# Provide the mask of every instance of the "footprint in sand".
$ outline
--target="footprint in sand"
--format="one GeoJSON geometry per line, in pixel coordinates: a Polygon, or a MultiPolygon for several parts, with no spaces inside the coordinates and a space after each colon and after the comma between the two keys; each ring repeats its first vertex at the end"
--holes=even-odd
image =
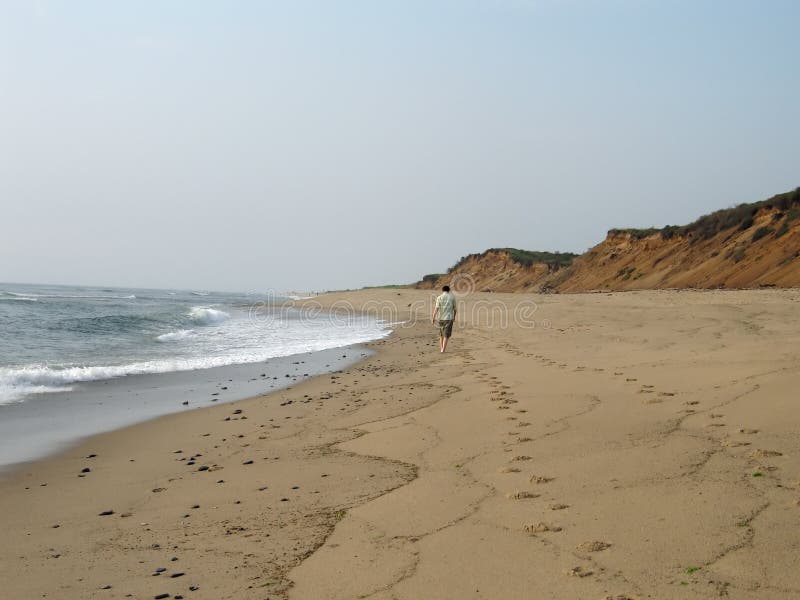
{"type": "Polygon", "coordinates": [[[742,434],[755,434],[759,433],[759,429],[741,428],[737,431],[742,434]]]}
{"type": "MultiPolygon", "coordinates": [[[[532,438],[528,437],[522,437],[517,440],[517,443],[524,443],[532,441],[532,438]]],[[[515,435],[518,432],[510,432],[515,435]]]]}
{"type": "Polygon", "coordinates": [[[560,526],[550,524],[543,522],[539,522],[537,523],[529,523],[524,525],[523,528],[525,531],[531,534],[550,532],[558,532],[563,530],[560,526]]]}
{"type": "Polygon", "coordinates": [[[516,500],[531,499],[539,497],[541,495],[532,492],[526,491],[521,491],[517,491],[506,494],[506,498],[516,500]]]}
{"type": "Polygon", "coordinates": [[[584,570],[581,566],[577,566],[563,571],[564,575],[583,578],[584,577],[591,576],[594,572],[590,570],[584,570]]]}
{"type": "Polygon", "coordinates": [[[676,393],[674,392],[660,392],[659,391],[658,396],[665,397],[672,397],[676,395],[676,393]]]}
{"type": "Polygon", "coordinates": [[[576,546],[576,550],[580,552],[599,552],[611,547],[611,544],[603,541],[588,541],[580,544],[576,546]]]}
{"type": "Polygon", "coordinates": [[[750,456],[754,458],[778,457],[784,455],[778,451],[761,449],[757,449],[750,453],[750,456]]]}
{"type": "Polygon", "coordinates": [[[500,474],[501,473],[505,474],[510,473],[516,473],[520,472],[520,468],[514,467],[504,466],[506,467],[502,467],[498,470],[500,474]]]}
{"type": "Polygon", "coordinates": [[[559,510],[563,510],[569,508],[569,505],[560,503],[553,503],[555,504],[550,504],[548,508],[555,511],[559,510]]]}
{"type": "Polygon", "coordinates": [[[510,460],[515,461],[527,461],[532,460],[532,456],[523,455],[519,455],[514,457],[510,460]]]}
{"type": "Polygon", "coordinates": [[[727,439],[720,442],[723,447],[735,448],[736,447],[749,446],[750,442],[735,440],[727,439]]]}
{"type": "Polygon", "coordinates": [[[626,378],[626,382],[635,382],[638,380],[635,378],[626,378]]]}
{"type": "Polygon", "coordinates": [[[541,476],[533,474],[529,478],[529,483],[542,484],[547,483],[553,481],[552,477],[541,476]]]}

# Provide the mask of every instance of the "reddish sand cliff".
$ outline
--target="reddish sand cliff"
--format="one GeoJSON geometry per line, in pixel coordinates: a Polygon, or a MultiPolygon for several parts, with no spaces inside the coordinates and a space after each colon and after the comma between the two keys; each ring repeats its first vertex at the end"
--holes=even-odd
{"type": "Polygon", "coordinates": [[[495,249],[463,258],[447,274],[426,276],[416,287],[431,288],[453,281],[462,286],[468,285],[478,291],[537,291],[580,292],[584,291],[680,288],[718,288],[791,287],[800,286],[800,189],[760,202],[742,205],[707,215],[688,225],[646,230],[611,230],[603,241],[582,255],[564,260],[533,260],[528,256],[548,253],[532,253],[510,249],[495,249]]]}

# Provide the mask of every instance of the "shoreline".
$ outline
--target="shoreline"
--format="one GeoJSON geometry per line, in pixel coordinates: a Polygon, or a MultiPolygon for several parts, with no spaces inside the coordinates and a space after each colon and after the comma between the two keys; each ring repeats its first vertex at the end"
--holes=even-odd
{"type": "MultiPolygon", "coordinates": [[[[311,354],[329,354],[347,363],[342,365],[331,364],[337,370],[324,370],[315,375],[294,381],[287,387],[228,401],[203,406],[198,409],[165,414],[109,431],[94,434],[45,457],[8,466],[0,475],[0,510],[6,519],[12,514],[24,515],[27,511],[34,520],[40,516],[38,509],[29,507],[25,494],[40,492],[49,493],[53,488],[70,487],[84,499],[103,495],[91,481],[102,473],[105,478],[110,471],[127,466],[132,473],[113,478],[129,488],[133,480],[142,483],[139,500],[131,502],[127,492],[119,495],[115,490],[106,490],[111,498],[128,500],[127,509],[110,509],[80,510],[81,516],[75,515],[76,537],[70,542],[71,550],[67,553],[54,546],[46,550],[33,570],[40,568],[51,569],[55,561],[66,565],[65,557],[77,554],[81,557],[71,567],[50,575],[54,580],[37,590],[36,595],[64,594],[63,598],[128,597],[129,591],[119,597],[112,591],[118,584],[103,590],[108,583],[101,583],[98,579],[93,585],[85,586],[86,578],[80,576],[68,584],[72,570],[92,572],[94,568],[79,565],[94,562],[90,548],[79,548],[82,544],[81,538],[103,536],[103,531],[90,522],[98,517],[100,525],[105,524],[99,516],[102,512],[114,511],[104,519],[113,522],[112,527],[132,524],[143,513],[135,508],[136,503],[149,504],[150,498],[165,498],[169,489],[168,483],[176,484],[193,476],[204,475],[217,486],[227,486],[232,482],[215,478],[215,472],[232,466],[217,463],[201,464],[201,456],[219,449],[221,444],[211,444],[209,438],[217,434],[208,432],[198,434],[201,439],[188,442],[194,447],[205,442],[206,452],[191,453],[188,461],[181,460],[190,453],[167,449],[187,445],[187,439],[198,437],[190,432],[198,431],[198,423],[205,423],[199,428],[214,430],[219,422],[235,426],[247,425],[253,408],[269,406],[268,415],[284,406],[298,407],[298,403],[310,403],[310,400],[298,399],[298,393],[308,390],[315,392],[324,400],[330,396],[325,390],[330,384],[326,377],[337,378],[337,374],[356,365],[364,365],[377,357],[377,348],[395,335],[394,331],[386,337],[368,342],[325,350],[311,354]],[[139,439],[160,440],[145,452],[138,444],[139,439]],[[154,454],[167,454],[166,460],[179,461],[177,466],[164,464],[164,459],[154,459],[154,454]],[[195,463],[190,470],[181,467],[180,463],[190,464],[193,456],[195,463]],[[76,478],[83,491],[75,490],[76,478]],[[164,442],[167,437],[173,437],[172,441],[164,442]],[[346,352],[348,359],[341,358],[346,352]],[[137,458],[124,458],[129,455],[137,458]]],[[[312,502],[315,513],[314,522],[303,524],[297,535],[308,539],[307,547],[300,552],[289,552],[279,544],[274,553],[275,574],[280,577],[270,586],[274,593],[283,594],[290,584],[281,577],[301,557],[306,556],[322,544],[339,518],[339,512],[354,503],[348,490],[355,487],[349,484],[344,487],[344,493],[334,494],[336,510],[328,509],[312,502]],[[282,564],[281,560],[289,560],[287,565],[282,564]]],[[[379,482],[385,480],[390,482],[372,484],[357,492],[359,502],[393,489],[409,479],[409,465],[403,465],[406,474],[397,475],[398,470],[393,461],[359,458],[357,467],[348,462],[344,479],[353,479],[356,483],[365,470],[376,471],[375,463],[380,463],[385,472],[379,482]]],[[[198,577],[189,582],[188,577],[174,580],[182,584],[184,594],[196,586],[192,598],[239,597],[198,577]]],[[[279,431],[275,441],[280,445],[297,436],[299,428],[280,424],[277,415],[264,418],[265,423],[259,423],[258,438],[274,437],[268,434],[279,431]],[[261,432],[268,426],[270,430],[266,436],[261,432]]],[[[50,524],[44,529],[49,533],[63,534],[67,529],[67,517],[54,519],[60,522],[50,524]]],[[[10,561],[0,557],[0,580],[19,580],[18,573],[4,572],[4,566],[10,568],[10,561]]],[[[319,447],[326,453],[340,454],[329,447],[345,439],[339,435],[319,447]]],[[[247,483],[238,481],[235,486],[237,495],[246,496],[252,493],[247,483]]],[[[30,585],[35,583],[35,577],[29,577],[17,593],[24,595],[30,593],[30,585]]],[[[147,554],[164,546],[156,542],[140,549],[147,554]]],[[[259,364],[221,366],[225,370],[238,367],[264,369],[259,364]]],[[[226,509],[235,511],[244,502],[236,499],[226,509]]],[[[240,452],[233,443],[229,448],[228,460],[240,452]]],[[[143,527],[146,535],[153,531],[149,518],[143,527]]],[[[195,376],[211,369],[183,373],[179,375],[195,376]]],[[[267,494],[267,486],[258,486],[257,493],[267,494]]],[[[33,504],[42,499],[44,506],[51,506],[53,501],[39,498],[33,504]]],[[[218,442],[233,442],[234,438],[222,437],[218,442]]],[[[134,592],[133,597],[149,597],[149,591],[142,595],[134,592]]],[[[265,457],[261,459],[283,460],[280,456],[265,457]]],[[[280,358],[286,362],[301,355],[280,358]]],[[[247,461],[242,461],[242,466],[257,466],[247,461]]],[[[93,386],[102,387],[103,382],[90,382],[93,386]]],[[[162,378],[164,374],[142,376],[162,378]]],[[[18,532],[26,538],[32,532],[18,532]]],[[[144,588],[153,580],[145,578],[144,588]]],[[[338,467],[339,460],[332,460],[333,466],[338,467]]],[[[284,497],[277,500],[282,503],[289,499],[284,497]]],[[[358,437],[359,433],[351,432],[351,437],[358,437]]],[[[366,477],[375,477],[377,473],[369,473],[366,477]]],[[[137,526],[132,527],[138,539],[137,526]]],[[[208,564],[207,569],[214,570],[214,565],[208,564]]],[[[96,506],[105,506],[100,499],[96,506]]],[[[188,518],[190,514],[186,513],[179,518],[188,518]]],[[[140,557],[136,562],[148,562],[140,557]]],[[[141,588],[138,583],[130,589],[141,588]]],[[[120,556],[123,563],[129,562],[120,556]]]]}
{"type": "Polygon", "coordinates": [[[277,357],[256,363],[241,363],[193,370],[129,375],[115,378],[73,383],[70,391],[30,395],[22,401],[0,405],[0,478],[5,477],[24,464],[46,459],[80,444],[95,435],[111,432],[171,414],[258,397],[295,385],[301,381],[348,367],[369,354],[360,343],[277,357]],[[43,423],[47,423],[50,431],[39,431],[43,423]]]}
{"type": "Polygon", "coordinates": [[[467,298],[449,353],[439,355],[427,312],[430,291],[391,289],[321,296],[329,306],[340,300],[375,311],[390,303],[409,321],[388,338],[364,345],[377,353],[350,367],[299,383],[290,390],[164,417],[92,438],[90,442],[29,466],[0,484],[0,509],[9,541],[0,552],[0,577],[13,597],[104,598],[152,598],[162,593],[190,598],[391,599],[529,597],[540,592],[556,599],[674,597],[792,598],[800,588],[800,576],[793,567],[791,529],[800,495],[800,454],[792,392],[800,379],[800,321],[796,317],[797,292],[772,290],[687,295],[682,292],[540,296],[477,293],[467,298]],[[504,308],[514,316],[526,300],[534,303],[533,322],[499,327],[486,307],[504,308]]]}

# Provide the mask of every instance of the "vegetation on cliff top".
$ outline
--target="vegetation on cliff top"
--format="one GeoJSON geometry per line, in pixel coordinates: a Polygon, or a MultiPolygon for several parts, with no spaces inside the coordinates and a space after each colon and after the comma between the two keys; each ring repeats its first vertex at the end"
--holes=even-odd
{"type": "Polygon", "coordinates": [[[452,273],[469,260],[483,258],[491,253],[506,253],[512,261],[523,266],[529,266],[539,263],[546,264],[550,269],[555,270],[570,265],[577,254],[567,252],[563,253],[559,252],[531,251],[512,248],[492,248],[480,253],[476,253],[461,257],[457,263],[448,269],[448,273],[452,273]]]}
{"type": "Polygon", "coordinates": [[[669,225],[662,228],[632,229],[613,229],[608,232],[609,235],[628,235],[635,239],[640,239],[656,235],[660,235],[662,239],[670,239],[677,236],[684,237],[689,237],[695,240],[708,240],[723,231],[735,228],[742,231],[751,227],[758,212],[762,210],[778,210],[780,216],[778,220],[785,219],[786,223],[800,216],[800,187],[792,191],[777,195],[759,202],[741,204],[732,208],[722,209],[701,217],[692,223],[682,226],[669,225]]]}

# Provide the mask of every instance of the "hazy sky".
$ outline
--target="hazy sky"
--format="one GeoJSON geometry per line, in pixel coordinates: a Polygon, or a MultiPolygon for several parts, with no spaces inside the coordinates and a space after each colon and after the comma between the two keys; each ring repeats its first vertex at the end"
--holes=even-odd
{"type": "Polygon", "coordinates": [[[244,290],[307,290],[414,281],[426,273],[442,271],[465,254],[496,246],[581,252],[602,240],[609,227],[679,225],[718,208],[760,199],[800,186],[800,2],[771,0],[663,1],[494,0],[213,2],[1,0],[0,17],[0,281],[244,290]]]}

